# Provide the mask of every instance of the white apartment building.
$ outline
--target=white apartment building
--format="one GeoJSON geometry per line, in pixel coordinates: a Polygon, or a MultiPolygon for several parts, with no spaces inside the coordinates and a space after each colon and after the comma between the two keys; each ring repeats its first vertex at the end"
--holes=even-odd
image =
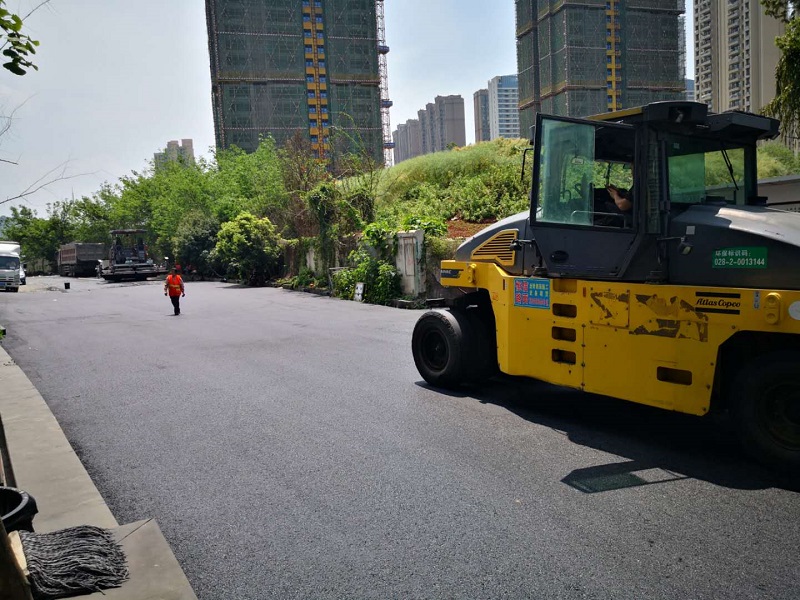
{"type": "Polygon", "coordinates": [[[767,16],[759,0],[694,0],[695,100],[708,104],[713,111],[720,112],[731,109],[758,112],[775,97],[775,70],[780,54],[774,39],[784,33],[785,25],[772,17],[767,16]]]}
{"type": "Polygon", "coordinates": [[[502,138],[520,138],[520,132],[518,80],[517,75],[496,76],[488,82],[489,102],[490,139],[502,138]]]}

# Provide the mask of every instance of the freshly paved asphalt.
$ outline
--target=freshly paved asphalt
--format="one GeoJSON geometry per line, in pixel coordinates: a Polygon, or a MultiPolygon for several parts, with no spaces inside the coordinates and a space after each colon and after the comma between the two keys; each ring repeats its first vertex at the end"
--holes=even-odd
{"type": "Polygon", "coordinates": [[[34,278],[20,294],[0,294],[0,322],[9,329],[3,345],[40,390],[120,523],[155,516],[200,599],[332,598],[797,599],[800,570],[800,493],[740,456],[723,425],[518,380],[504,380],[458,394],[445,394],[423,384],[410,356],[410,335],[419,312],[372,306],[271,288],[249,289],[222,283],[188,283],[181,316],[175,318],[158,282],[111,285],[91,279],[74,281],[67,293],[60,278],[34,278]]]}

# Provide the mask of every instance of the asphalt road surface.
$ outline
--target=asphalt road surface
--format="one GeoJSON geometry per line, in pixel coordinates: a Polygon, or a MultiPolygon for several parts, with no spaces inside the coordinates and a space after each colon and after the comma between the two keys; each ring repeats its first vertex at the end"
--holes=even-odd
{"type": "Polygon", "coordinates": [[[699,599],[795,599],[800,597],[800,493],[742,457],[722,424],[551,387],[540,383],[505,379],[455,395],[428,388],[417,373],[410,352],[411,331],[419,313],[270,288],[250,289],[223,283],[188,283],[181,316],[175,317],[157,282],[110,284],[90,279],[73,280],[67,292],[60,277],[35,278],[18,294],[0,294],[0,320],[9,330],[3,345],[41,391],[119,522],[156,518],[200,599],[374,598],[699,599]]]}

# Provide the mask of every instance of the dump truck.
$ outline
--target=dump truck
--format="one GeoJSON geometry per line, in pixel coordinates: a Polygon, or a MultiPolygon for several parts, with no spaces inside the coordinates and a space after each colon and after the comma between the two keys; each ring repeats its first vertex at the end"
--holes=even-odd
{"type": "Polygon", "coordinates": [[[168,270],[163,266],[156,263],[149,257],[147,246],[144,241],[148,230],[140,229],[115,229],[110,232],[112,243],[107,259],[97,263],[97,274],[107,281],[142,281],[149,278],[165,274],[168,270]]]}
{"type": "Polygon", "coordinates": [[[20,285],[24,285],[25,281],[25,277],[24,268],[21,262],[21,247],[18,241],[0,241],[0,287],[3,291],[18,292],[20,285]]]}
{"type": "Polygon", "coordinates": [[[83,243],[73,242],[60,246],[57,255],[57,266],[59,275],[68,277],[91,276],[95,275],[97,270],[98,261],[102,261],[106,256],[105,244],[99,243],[83,243]]]}
{"type": "Polygon", "coordinates": [[[731,416],[743,447],[762,462],[798,471],[800,458],[800,214],[771,209],[757,191],[756,143],[779,135],[778,120],[737,110],[713,114],[704,103],[659,102],[582,120],[538,114],[532,136],[533,167],[529,210],[495,223],[462,243],[453,259],[441,262],[441,285],[451,293],[428,302],[431,308],[416,323],[412,337],[412,356],[421,375],[432,386],[450,388],[490,378],[495,372],[528,377],[579,390],[697,416],[723,412],[731,416]],[[627,211],[620,209],[612,194],[624,193],[631,203],[627,211]]]}

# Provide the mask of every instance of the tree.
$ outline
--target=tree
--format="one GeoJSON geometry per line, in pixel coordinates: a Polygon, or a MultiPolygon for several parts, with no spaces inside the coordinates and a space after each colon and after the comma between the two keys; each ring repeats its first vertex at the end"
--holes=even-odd
{"type": "Polygon", "coordinates": [[[39,69],[32,61],[32,57],[40,43],[22,32],[24,20],[37,9],[46,4],[49,0],[42,2],[24,17],[10,12],[5,6],[5,0],[0,0],[0,50],[7,61],[2,66],[12,73],[21,76],[26,74],[26,69],[39,69]]]}
{"type": "Polygon", "coordinates": [[[8,238],[19,242],[22,247],[24,254],[28,260],[41,259],[51,262],[55,261],[55,254],[61,245],[74,240],[74,229],[70,221],[68,203],[57,202],[48,206],[48,218],[40,218],[35,211],[27,207],[11,207],[12,216],[7,219],[4,229],[4,235],[8,238]]]}
{"type": "Polygon", "coordinates": [[[283,147],[278,151],[285,188],[289,196],[287,210],[289,223],[283,236],[311,237],[314,233],[315,218],[308,209],[306,198],[309,192],[322,182],[330,181],[331,177],[325,159],[320,159],[317,152],[313,148],[309,138],[302,130],[297,130],[291,138],[287,139],[283,147]]]}
{"type": "Polygon", "coordinates": [[[288,195],[285,190],[281,162],[272,137],[263,138],[255,152],[247,153],[236,147],[216,152],[217,171],[214,176],[217,195],[216,215],[221,222],[230,220],[243,211],[249,212],[259,217],[267,217],[280,228],[284,228],[288,222],[288,195]]]}
{"type": "Polygon", "coordinates": [[[75,241],[85,242],[108,243],[109,239],[109,232],[112,228],[110,221],[110,206],[99,197],[95,196],[94,198],[84,197],[79,200],[74,200],[67,203],[68,219],[72,228],[75,241]]]}
{"type": "Polygon", "coordinates": [[[191,265],[194,271],[202,277],[212,274],[209,262],[209,257],[216,244],[216,236],[219,230],[219,224],[215,219],[200,212],[193,212],[186,216],[179,226],[173,238],[173,250],[176,261],[183,265],[191,265]]]}
{"type": "Polygon", "coordinates": [[[293,136],[286,140],[285,144],[278,152],[281,164],[286,189],[291,193],[296,194],[308,192],[319,183],[330,179],[325,161],[319,158],[313,150],[310,139],[299,129],[293,136]]]}
{"type": "Polygon", "coordinates": [[[231,221],[223,224],[217,236],[215,254],[220,261],[234,266],[239,278],[251,285],[263,285],[269,278],[277,273],[281,251],[280,247],[281,239],[268,217],[259,218],[250,213],[244,212],[231,221]]]}
{"type": "Polygon", "coordinates": [[[786,23],[786,29],[784,35],[777,37],[775,43],[782,53],[776,68],[776,97],[764,107],[763,112],[768,115],[780,119],[782,126],[782,134],[784,138],[800,138],[800,19],[795,8],[796,3],[790,0],[761,0],[767,14],[786,23]]]}

